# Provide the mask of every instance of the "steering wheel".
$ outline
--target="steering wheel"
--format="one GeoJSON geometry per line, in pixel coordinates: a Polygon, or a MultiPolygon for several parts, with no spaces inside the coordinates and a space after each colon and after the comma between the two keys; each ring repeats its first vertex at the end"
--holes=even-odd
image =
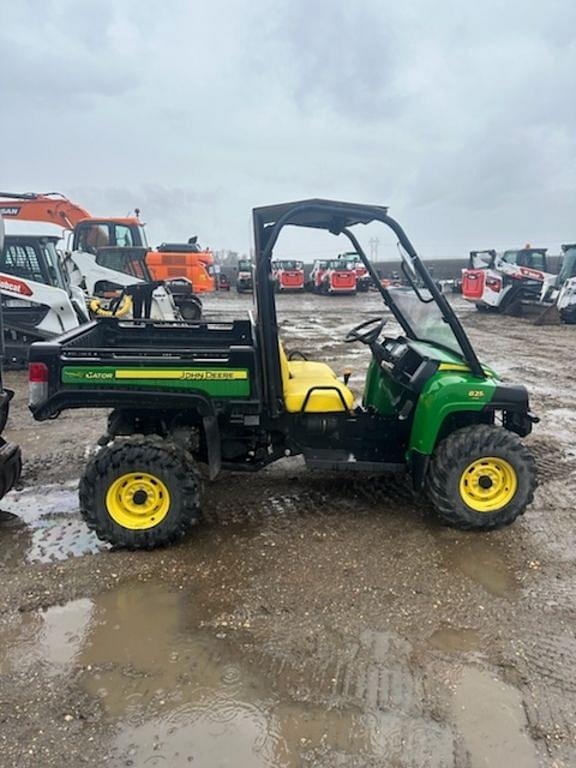
{"type": "Polygon", "coordinates": [[[387,318],[383,318],[379,317],[368,320],[351,329],[346,335],[343,342],[349,343],[358,341],[368,345],[374,344],[377,340],[387,322],[387,318]],[[365,333],[360,333],[365,329],[370,329],[363,332],[365,333]]]}

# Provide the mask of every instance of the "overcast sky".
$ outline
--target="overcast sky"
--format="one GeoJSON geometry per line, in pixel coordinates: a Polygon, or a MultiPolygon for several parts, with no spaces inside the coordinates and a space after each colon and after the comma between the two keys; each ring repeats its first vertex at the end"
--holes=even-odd
{"type": "MultiPolygon", "coordinates": [[[[461,0],[163,0],[2,0],[0,10],[0,187],[13,191],[62,191],[96,215],[124,215],[136,206],[142,209],[151,242],[182,239],[194,233],[212,248],[249,249],[251,237],[250,210],[257,205],[318,196],[388,205],[425,256],[463,256],[471,247],[514,247],[528,241],[557,253],[560,242],[576,240],[576,6],[575,0],[486,0],[468,3],[461,0]]],[[[311,259],[318,244],[301,245],[303,255],[311,259]]]]}

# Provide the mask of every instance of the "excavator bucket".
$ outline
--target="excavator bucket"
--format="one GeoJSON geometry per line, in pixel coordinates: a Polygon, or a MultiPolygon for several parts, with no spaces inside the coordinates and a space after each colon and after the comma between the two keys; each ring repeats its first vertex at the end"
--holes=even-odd
{"type": "Polygon", "coordinates": [[[533,324],[539,326],[553,326],[561,324],[560,315],[556,304],[555,303],[548,306],[534,319],[533,324]]]}

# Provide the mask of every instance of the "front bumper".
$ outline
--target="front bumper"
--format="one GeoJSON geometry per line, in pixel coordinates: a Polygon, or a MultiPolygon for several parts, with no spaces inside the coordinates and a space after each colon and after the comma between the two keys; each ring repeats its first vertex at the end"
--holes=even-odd
{"type": "Polygon", "coordinates": [[[492,400],[484,408],[489,411],[501,411],[503,416],[503,426],[522,437],[527,436],[532,430],[532,426],[540,420],[530,410],[528,391],[525,386],[517,384],[505,384],[501,383],[496,386],[492,400]]]}

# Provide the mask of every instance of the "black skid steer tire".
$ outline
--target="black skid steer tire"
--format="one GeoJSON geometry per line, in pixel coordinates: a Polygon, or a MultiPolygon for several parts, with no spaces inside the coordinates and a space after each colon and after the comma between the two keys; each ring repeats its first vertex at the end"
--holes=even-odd
{"type": "Polygon", "coordinates": [[[182,318],[187,321],[191,322],[200,320],[202,316],[202,305],[200,302],[192,300],[186,300],[179,304],[178,305],[182,318]]]}
{"type": "Polygon", "coordinates": [[[465,530],[494,530],[511,524],[519,515],[523,514],[532,501],[537,483],[534,457],[522,443],[517,435],[501,427],[490,425],[473,425],[455,431],[439,443],[431,460],[427,477],[427,490],[438,517],[443,524],[465,530]],[[488,477],[491,471],[495,479],[494,488],[501,482],[503,503],[495,502],[495,508],[480,511],[469,504],[463,494],[467,494],[468,473],[475,473],[476,478],[488,477]],[[499,480],[498,466],[513,469],[514,482],[506,486],[506,479],[499,480]],[[513,484],[515,491],[508,490],[513,484]],[[483,476],[484,466],[488,468],[483,476]]]}
{"type": "Polygon", "coordinates": [[[201,476],[193,458],[179,446],[154,436],[148,437],[140,436],[119,441],[103,448],[87,464],[79,486],[80,510],[88,526],[101,539],[117,547],[132,549],[151,549],[169,545],[184,536],[200,517],[201,476]],[[132,493],[133,500],[140,491],[132,492],[131,488],[138,488],[139,478],[150,491],[145,503],[151,498],[151,510],[143,527],[137,515],[131,515],[130,509],[122,505],[123,497],[132,493]],[[114,488],[121,488],[117,493],[113,494],[114,488]],[[154,506],[155,493],[158,505],[154,506]]]}

